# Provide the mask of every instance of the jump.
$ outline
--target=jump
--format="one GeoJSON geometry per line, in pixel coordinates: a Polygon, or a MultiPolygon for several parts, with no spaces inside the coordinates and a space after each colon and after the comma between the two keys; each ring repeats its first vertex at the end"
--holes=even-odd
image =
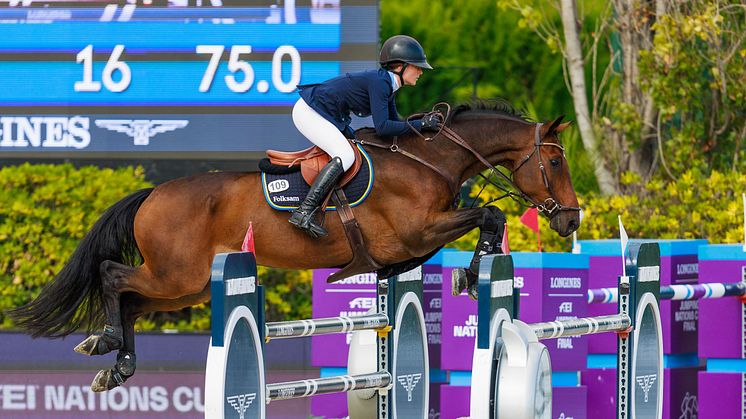
{"type": "Polygon", "coordinates": [[[503,165],[517,191],[513,195],[530,206],[536,206],[549,218],[551,228],[562,236],[569,236],[580,224],[578,202],[559,135],[568,125],[561,117],[546,123],[533,123],[503,104],[478,103],[459,106],[427,120],[438,128],[425,136],[415,127],[396,137],[379,136],[373,129],[357,130],[354,141],[366,151],[377,174],[368,197],[353,210],[360,237],[355,244],[347,240],[347,232],[339,218],[328,214],[323,227],[327,235],[314,238],[289,223],[287,214],[271,208],[265,201],[260,172],[207,173],[178,179],[134,193],[111,206],[88,232],[63,269],[35,300],[10,312],[17,325],[36,337],[60,338],[82,329],[102,331],[85,339],[75,350],[86,355],[99,355],[118,350],[117,363],[110,369],[99,371],[90,387],[95,391],[105,391],[123,384],[136,370],[134,321],[142,315],[157,311],[174,311],[210,300],[210,267],[215,254],[239,251],[250,222],[254,225],[258,265],[295,269],[343,267],[346,275],[374,271],[384,279],[418,266],[446,244],[479,227],[480,237],[470,268],[466,270],[468,288],[475,289],[480,256],[498,252],[505,218],[497,207],[459,208],[457,200],[462,183],[485,170],[503,165]],[[367,257],[360,259],[361,250],[367,257]]]}

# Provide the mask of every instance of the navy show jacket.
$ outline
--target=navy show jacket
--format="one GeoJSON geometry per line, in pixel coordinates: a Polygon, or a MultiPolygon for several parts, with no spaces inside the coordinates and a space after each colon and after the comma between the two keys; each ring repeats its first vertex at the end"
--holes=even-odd
{"type": "MultiPolygon", "coordinates": [[[[380,136],[395,136],[409,133],[410,129],[405,122],[399,120],[394,100],[394,93],[391,78],[388,71],[384,69],[348,73],[331,79],[319,84],[303,85],[298,86],[300,95],[308,105],[338,128],[343,133],[350,130],[349,126],[351,121],[350,111],[361,117],[372,115],[375,131],[380,136]]],[[[412,125],[419,131],[421,127],[421,120],[412,120],[412,125]]]]}

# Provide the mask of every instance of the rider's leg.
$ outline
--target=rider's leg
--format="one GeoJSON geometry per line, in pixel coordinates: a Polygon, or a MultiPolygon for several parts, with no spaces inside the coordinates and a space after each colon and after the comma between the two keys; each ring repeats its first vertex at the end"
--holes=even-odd
{"type": "Polygon", "coordinates": [[[314,215],[325,198],[334,187],[345,171],[351,167],[354,162],[354,153],[350,145],[342,133],[332,124],[307,105],[304,99],[299,99],[293,110],[293,119],[296,126],[303,135],[330,155],[332,159],[320,172],[304,201],[300,205],[298,209],[294,210],[289,222],[299,228],[303,229],[314,238],[321,237],[327,234],[326,230],[315,222],[314,215]]]}

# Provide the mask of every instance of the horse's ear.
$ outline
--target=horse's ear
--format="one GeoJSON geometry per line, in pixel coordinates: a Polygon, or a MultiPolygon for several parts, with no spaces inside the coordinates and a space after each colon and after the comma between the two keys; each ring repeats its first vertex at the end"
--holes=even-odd
{"type": "Polygon", "coordinates": [[[566,115],[561,115],[552,122],[547,129],[546,133],[550,133],[554,132],[561,123],[565,116],[566,115]]]}
{"type": "Polygon", "coordinates": [[[553,133],[557,133],[557,134],[561,132],[569,126],[571,122],[562,123],[563,118],[564,120],[565,115],[561,115],[548,125],[544,133],[545,136],[553,133]]]}
{"type": "Polygon", "coordinates": [[[570,126],[573,123],[570,121],[567,122],[559,124],[555,130],[556,133],[560,133],[570,126]]]}

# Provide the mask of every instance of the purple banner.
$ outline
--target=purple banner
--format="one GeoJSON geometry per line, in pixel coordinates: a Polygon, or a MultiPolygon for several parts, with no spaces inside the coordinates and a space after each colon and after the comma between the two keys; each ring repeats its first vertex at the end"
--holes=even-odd
{"type": "MultiPolygon", "coordinates": [[[[663,334],[664,354],[677,354],[697,352],[697,333],[698,301],[669,301],[663,300],[660,305],[663,334]]],[[[661,285],[684,284],[697,283],[697,254],[661,256],[661,285]]],[[[621,271],[621,258],[617,256],[606,256],[590,255],[589,288],[617,287],[618,277],[621,271]]],[[[589,353],[596,354],[615,354],[617,349],[616,335],[612,334],[599,334],[588,337],[589,353]]],[[[617,313],[617,304],[594,303],[589,306],[588,316],[599,316],[617,313]]]]}
{"type": "Polygon", "coordinates": [[[586,386],[578,386],[574,387],[553,387],[552,408],[552,418],[578,419],[595,418],[600,418],[600,416],[589,416],[587,412],[587,408],[588,390],[586,386]]]}
{"type": "MultiPolygon", "coordinates": [[[[338,270],[332,269],[316,269],[313,273],[312,299],[313,303],[312,312],[314,318],[345,316],[358,316],[363,315],[370,309],[376,307],[376,277],[374,273],[358,275],[330,284],[325,281],[332,274],[338,270]]],[[[335,367],[346,367],[350,341],[352,336],[352,332],[344,334],[333,334],[316,336],[312,336],[312,351],[311,362],[312,366],[335,367]]]]}
{"type": "Polygon", "coordinates": [[[469,417],[470,411],[470,387],[464,386],[460,386],[442,385],[440,389],[440,419],[456,419],[469,417]]]}
{"type": "MultiPolygon", "coordinates": [[[[523,284],[521,291],[520,312],[519,316],[522,321],[529,323],[574,319],[580,317],[586,317],[588,312],[587,294],[588,274],[588,269],[527,268],[515,267],[516,284],[523,284]]],[[[552,371],[578,371],[586,368],[586,357],[588,353],[588,341],[587,336],[575,336],[547,340],[543,341],[549,351],[552,362],[552,371]]],[[[578,255],[564,254],[569,259],[578,258],[578,255]]]]}
{"type": "MultiPolygon", "coordinates": [[[[737,298],[723,298],[719,299],[704,299],[699,301],[699,323],[707,327],[700,327],[698,339],[699,353],[700,358],[742,358],[743,335],[742,314],[744,304],[737,298]]],[[[699,264],[700,282],[739,282],[746,273],[746,260],[700,260],[699,264]]]]}
{"type": "MultiPolygon", "coordinates": [[[[597,256],[591,255],[589,259],[589,279],[588,286],[593,289],[598,288],[617,287],[618,277],[621,273],[621,256],[597,256]]],[[[607,333],[588,336],[588,347],[589,353],[596,354],[616,354],[617,348],[617,342],[616,335],[612,333],[607,333]]],[[[592,317],[616,314],[618,309],[616,304],[590,304],[588,308],[588,315],[592,317]]],[[[589,412],[590,417],[606,417],[604,416],[595,416],[589,412]]],[[[593,398],[589,393],[589,399],[593,398]]]]}
{"type": "MultiPolygon", "coordinates": [[[[448,370],[470,371],[472,367],[472,360],[474,349],[474,344],[477,332],[477,306],[475,301],[471,300],[465,292],[457,296],[452,296],[449,287],[442,287],[442,318],[441,341],[442,348],[449,348],[441,352],[441,369],[448,370]]],[[[443,278],[451,278],[452,271],[457,268],[449,267],[443,267],[443,278]]],[[[468,252],[469,258],[472,252],[468,252]]],[[[466,254],[467,252],[458,252],[466,254]]]]}
{"type": "Polygon", "coordinates": [[[737,373],[717,373],[700,371],[698,375],[699,386],[698,393],[698,419],[717,419],[738,418],[742,417],[742,384],[745,379],[743,374],[737,373]]]}
{"type": "MultiPolygon", "coordinates": [[[[697,374],[701,370],[697,367],[687,367],[683,368],[664,368],[664,376],[665,384],[664,388],[663,419],[697,418],[697,374]]],[[[588,369],[581,373],[581,381],[588,389],[588,418],[611,418],[616,417],[616,369],[588,369]]],[[[731,418],[735,416],[723,416],[717,419],[731,418]]]]}
{"type": "Polygon", "coordinates": [[[423,308],[425,319],[428,342],[429,358],[430,368],[440,369],[441,351],[442,310],[442,290],[443,274],[441,265],[427,264],[423,266],[423,308]]]}

